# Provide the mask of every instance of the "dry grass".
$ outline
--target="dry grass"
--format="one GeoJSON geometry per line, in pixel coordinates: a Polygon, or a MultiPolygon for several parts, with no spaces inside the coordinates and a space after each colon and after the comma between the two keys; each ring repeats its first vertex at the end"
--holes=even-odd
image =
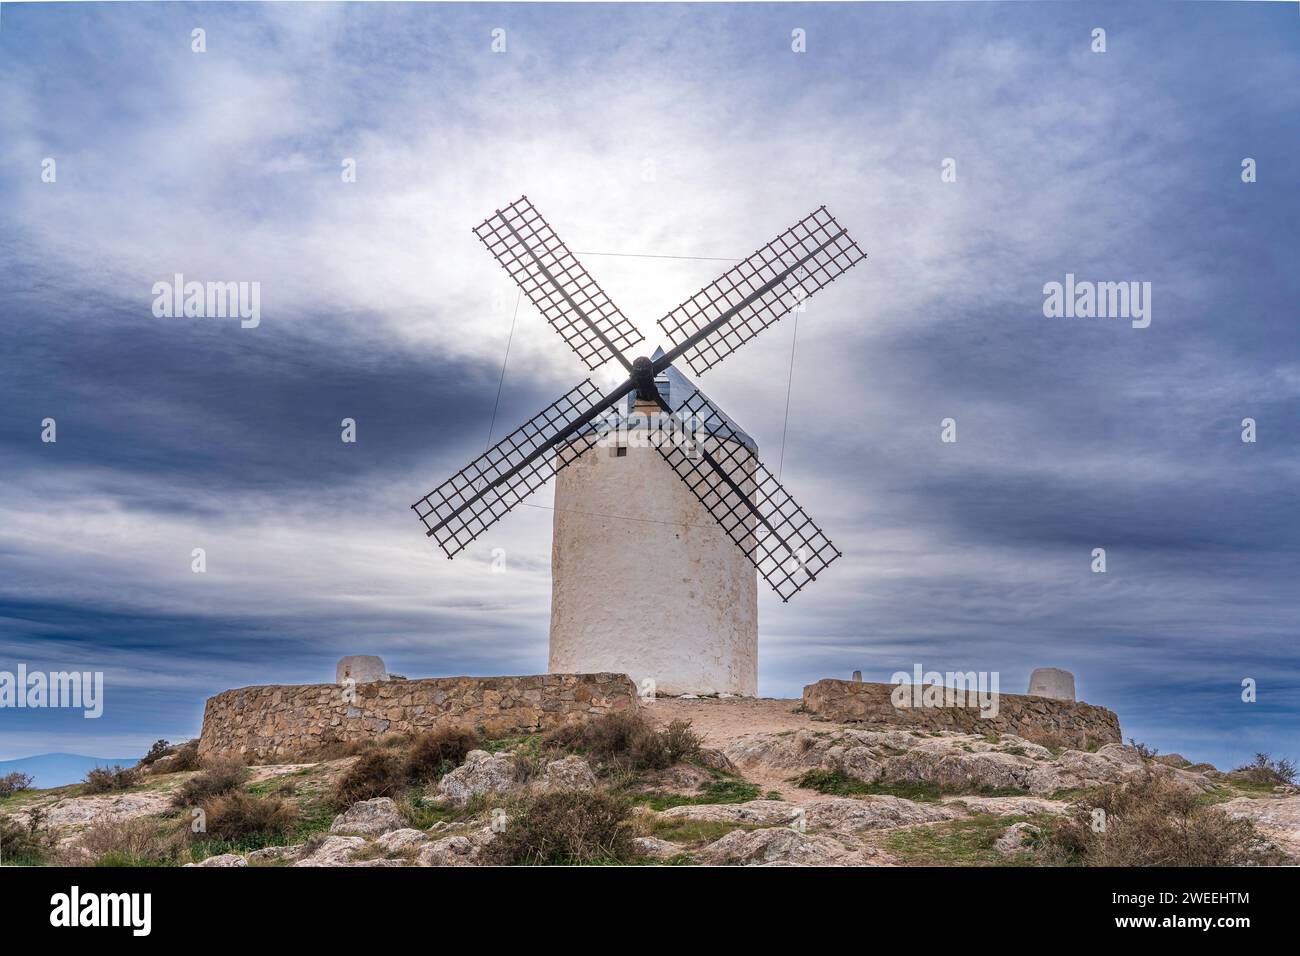
{"type": "Polygon", "coordinates": [[[1267,753],[1256,753],[1252,762],[1233,771],[1232,777],[1240,777],[1250,783],[1262,786],[1292,786],[1296,784],[1297,770],[1295,764],[1284,758],[1273,760],[1267,753]]]}
{"type": "Polygon", "coordinates": [[[372,749],[361,756],[336,782],[333,793],[333,804],[341,810],[346,809],[356,802],[385,796],[392,797],[400,795],[406,787],[408,778],[407,761],[404,755],[390,750],[372,749]]]}
{"type": "Polygon", "coordinates": [[[180,808],[200,806],[210,798],[230,792],[242,786],[248,775],[247,769],[239,760],[232,758],[219,758],[209,762],[205,770],[186,781],[177,789],[172,799],[173,807],[180,808]]]}
{"type": "Polygon", "coordinates": [[[599,790],[589,791],[552,791],[524,798],[509,811],[504,831],[497,835],[486,851],[487,862],[505,865],[564,865],[630,862],[636,858],[631,819],[632,805],[628,799],[599,790]]]}
{"type": "Polygon", "coordinates": [[[30,789],[34,781],[33,776],[20,772],[12,772],[0,777],[0,798],[8,797],[18,792],[30,789]]]}
{"type": "Polygon", "coordinates": [[[154,818],[113,819],[105,817],[92,823],[87,829],[81,832],[70,846],[59,851],[57,862],[66,865],[85,865],[87,860],[96,865],[140,866],[163,865],[176,862],[183,840],[183,832],[173,825],[169,827],[154,818]]]}
{"type": "Polygon", "coordinates": [[[94,768],[87,773],[84,782],[84,792],[90,794],[98,794],[129,789],[139,783],[140,773],[136,768],[125,768],[119,765],[109,767],[100,767],[94,768]]]}
{"type": "Polygon", "coordinates": [[[462,763],[469,752],[482,746],[482,741],[478,733],[467,727],[445,727],[432,730],[417,736],[410,745],[407,761],[407,776],[413,783],[436,781],[462,763]]]}
{"type": "Polygon", "coordinates": [[[237,790],[208,798],[203,805],[205,829],[200,833],[192,833],[190,837],[200,840],[246,841],[254,837],[276,838],[285,835],[297,825],[299,816],[297,809],[290,803],[275,797],[257,798],[243,791],[237,790]]]}
{"type": "Polygon", "coordinates": [[[582,753],[610,768],[636,770],[663,769],[687,757],[699,755],[702,739],[690,730],[690,721],[675,720],[662,732],[647,718],[636,710],[609,713],[580,723],[556,728],[543,737],[542,746],[544,750],[560,750],[582,753]]]}
{"type": "Polygon", "coordinates": [[[44,863],[54,847],[54,837],[46,825],[45,810],[35,807],[27,812],[25,822],[19,818],[7,816],[0,817],[0,852],[4,865],[39,865],[44,863]]]}
{"type": "Polygon", "coordinates": [[[1217,808],[1203,804],[1197,793],[1189,791],[1164,774],[1148,773],[1136,781],[1089,791],[1073,803],[1070,813],[1045,825],[1035,850],[1044,862],[1101,866],[1229,866],[1281,862],[1277,852],[1270,849],[1251,821],[1231,818],[1217,808]]]}
{"type": "Polygon", "coordinates": [[[173,748],[173,754],[175,759],[167,765],[166,772],[180,772],[191,771],[200,769],[201,764],[198,752],[198,740],[192,740],[173,748]]]}

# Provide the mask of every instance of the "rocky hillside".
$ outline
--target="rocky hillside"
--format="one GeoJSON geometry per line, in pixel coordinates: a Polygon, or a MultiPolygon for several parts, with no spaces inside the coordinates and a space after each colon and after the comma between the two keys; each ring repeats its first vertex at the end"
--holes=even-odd
{"type": "Polygon", "coordinates": [[[1279,863],[1300,859],[1300,795],[1268,766],[1234,774],[1114,743],[1092,751],[1048,748],[1018,737],[860,727],[818,720],[800,711],[799,701],[660,699],[637,714],[601,718],[585,729],[501,740],[454,734],[414,741],[396,738],[350,753],[276,765],[175,770],[175,756],[123,777],[120,789],[89,795],[83,785],[0,797],[0,849],[7,862],[261,866],[437,866],[532,862],[603,862],[750,865],[905,865],[1279,863]]]}

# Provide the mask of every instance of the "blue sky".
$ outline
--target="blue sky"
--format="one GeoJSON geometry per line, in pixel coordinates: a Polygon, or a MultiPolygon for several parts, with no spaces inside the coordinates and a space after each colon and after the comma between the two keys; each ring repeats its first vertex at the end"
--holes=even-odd
{"type": "MultiPolygon", "coordinates": [[[[760,692],[795,697],[804,683],[857,670],[878,681],[899,670],[999,670],[1004,691],[1022,691],[1036,665],[1074,670],[1082,698],[1117,710],[1127,737],[1227,766],[1262,750],[1298,758],[1300,722],[1300,335],[1296,335],[1300,193],[1293,170],[1300,23],[1295,4],[984,4],[606,6],[5,4],[0,22],[0,401],[0,668],[104,670],[106,714],[95,722],[68,711],[0,711],[0,759],[56,750],[117,756],[197,734],[204,698],[233,685],[327,680],[342,653],[376,653],[406,675],[532,673],[546,667],[551,489],[489,531],[453,563],[430,549],[407,506],[485,447],[515,301],[514,287],[469,231],[494,209],[526,192],[654,346],[655,320],[722,270],[726,263],[599,254],[740,258],[823,202],[852,232],[871,258],[809,303],[797,333],[786,319],[699,382],[747,431],[846,556],[791,604],[760,597],[760,692]],[[151,287],[174,275],[261,282],[262,323],[153,317],[151,287]],[[1043,317],[1043,286],[1070,272],[1086,280],[1152,282],[1153,323],[1043,317]],[[339,442],[342,417],[358,421],[358,443],[339,442]],[[957,444],[938,441],[943,417],[958,421],[957,444]],[[507,549],[508,573],[489,573],[494,547],[507,549]],[[57,419],[58,443],[39,441],[43,418],[57,419]],[[1245,416],[1258,421],[1258,443],[1239,441],[1245,416]],[[1258,681],[1258,703],[1240,701],[1242,678],[1258,681]],[[1107,52],[1089,51],[1092,28],[1107,29],[1107,52]],[[1090,573],[1095,547],[1107,549],[1108,573],[1090,573]],[[208,573],[190,572],[194,547],[207,550],[208,573]],[[207,53],[190,52],[192,28],[206,29],[207,53]],[[807,53],[790,52],[792,29],[807,30],[807,53]],[[1242,158],[1257,160],[1258,182],[1241,182],[1242,158]],[[42,159],[56,159],[57,182],[41,182],[42,159]],[[496,27],[506,29],[507,52],[489,50],[496,27]],[[940,181],[946,157],[957,160],[957,182],[940,181]],[[356,159],[357,182],[341,181],[343,159],[356,159]]],[[[587,373],[526,301],[515,324],[495,432],[498,438],[587,373]]]]}

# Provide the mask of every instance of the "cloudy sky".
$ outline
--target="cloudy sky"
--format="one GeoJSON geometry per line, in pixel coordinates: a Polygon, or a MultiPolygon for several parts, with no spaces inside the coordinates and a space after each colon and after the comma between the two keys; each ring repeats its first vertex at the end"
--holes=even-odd
{"type": "Polygon", "coordinates": [[[509,338],[497,438],[582,380],[584,367],[514,288],[469,228],[525,192],[654,345],[662,314],[752,249],[824,203],[871,255],[798,317],[773,327],[699,383],[743,426],[846,556],[788,606],[762,592],[760,692],[795,697],[804,683],[861,669],[868,680],[913,668],[1000,671],[1003,691],[1022,691],[1035,665],[1072,669],[1082,698],[1117,710],[1126,734],[1160,749],[1234,766],[1259,749],[1300,758],[1300,334],[1300,214],[1294,150],[1300,23],[1294,4],[874,4],[861,6],[39,5],[4,4],[0,28],[0,670],[100,670],[107,676],[105,715],[95,722],[68,711],[0,711],[0,759],[57,750],[120,757],[197,733],[206,696],[243,684],[331,680],[338,655],[375,652],[408,676],[534,673],[545,669],[549,597],[550,487],[450,562],[428,545],[408,505],[486,447],[509,338]],[[262,321],[154,318],[152,286],[174,276],[260,283],[262,321]],[[1152,283],[1151,327],[1120,320],[1044,318],[1043,285],[1065,278],[1152,283]],[[357,444],[340,442],[342,418],[357,420],[357,444]],[[1244,417],[1258,421],[1258,442],[1240,441],[1244,417]],[[507,549],[508,573],[490,573],[496,547],[507,549]],[[1106,53],[1090,52],[1092,28],[1106,29],[1106,53]],[[1107,573],[1091,572],[1093,548],[1107,549],[1107,573]],[[939,441],[946,417],[957,420],[958,442],[939,441]],[[1257,681],[1258,702],[1241,701],[1242,679],[1257,681]],[[57,443],[40,441],[44,418],[57,421],[57,443]],[[793,29],[806,30],[807,53],[791,52],[793,29]],[[1255,159],[1258,182],[1242,182],[1243,158],[1255,159]],[[191,572],[191,551],[202,547],[208,572],[191,572]],[[191,51],[193,28],[206,30],[206,53],[191,51]]]}

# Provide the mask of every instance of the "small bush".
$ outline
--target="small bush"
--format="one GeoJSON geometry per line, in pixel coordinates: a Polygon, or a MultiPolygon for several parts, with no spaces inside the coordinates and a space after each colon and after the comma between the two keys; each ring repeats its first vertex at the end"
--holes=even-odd
{"type": "Polygon", "coordinates": [[[298,811],[293,805],[275,797],[259,799],[241,789],[208,798],[202,806],[205,816],[205,832],[191,835],[196,840],[246,841],[254,837],[275,838],[287,834],[298,822],[298,811]]]}
{"type": "Polygon", "coordinates": [[[60,862],[69,865],[85,865],[87,857],[94,865],[134,866],[159,865],[175,862],[179,850],[181,833],[176,828],[164,829],[155,818],[143,817],[124,819],[105,818],[96,821],[79,835],[70,847],[60,853],[60,862]]]}
{"type": "Polygon", "coordinates": [[[405,788],[408,778],[407,763],[401,755],[387,750],[372,750],[364,753],[341,777],[334,787],[333,802],[340,809],[345,809],[356,802],[384,796],[397,796],[405,788]]]}
{"type": "Polygon", "coordinates": [[[178,746],[174,750],[174,758],[167,765],[167,772],[181,772],[192,771],[200,769],[201,763],[198,751],[198,740],[192,740],[178,746]]]}
{"type": "Polygon", "coordinates": [[[34,779],[31,775],[19,772],[12,772],[0,777],[0,798],[8,797],[18,792],[30,789],[34,783],[34,779]]]}
{"type": "Polygon", "coordinates": [[[144,766],[150,766],[161,757],[166,756],[173,752],[170,742],[164,739],[159,739],[151,746],[149,750],[139,763],[144,766]]]}
{"type": "Polygon", "coordinates": [[[505,828],[488,846],[486,853],[489,862],[506,865],[567,865],[606,862],[629,862],[636,856],[631,825],[631,801],[597,789],[593,791],[552,791],[525,798],[508,817],[505,828]]]}
{"type": "Polygon", "coordinates": [[[1150,747],[1130,737],[1129,744],[1144,760],[1155,758],[1158,754],[1158,749],[1150,747]]]}
{"type": "Polygon", "coordinates": [[[542,749],[581,752],[610,767],[621,769],[644,770],[661,769],[670,766],[682,757],[699,753],[701,739],[689,730],[689,721],[674,721],[665,731],[658,731],[650,720],[636,710],[609,713],[580,723],[557,728],[543,736],[542,749]]]}
{"type": "Polygon", "coordinates": [[[139,771],[133,768],[124,768],[119,765],[108,767],[100,767],[94,768],[88,772],[84,780],[85,792],[91,794],[97,794],[128,789],[136,785],[139,781],[139,771]]]}
{"type": "Polygon", "coordinates": [[[1252,783],[1268,786],[1287,786],[1296,785],[1297,769],[1294,763],[1284,758],[1273,760],[1267,753],[1257,753],[1251,763],[1236,769],[1234,773],[1240,775],[1252,783]]]}
{"type": "Polygon", "coordinates": [[[210,798],[227,793],[242,786],[247,776],[247,769],[239,760],[232,758],[219,758],[210,762],[204,771],[189,779],[177,789],[172,799],[173,806],[178,808],[193,807],[201,805],[210,798]]]}
{"type": "Polygon", "coordinates": [[[703,743],[703,737],[691,730],[691,725],[690,721],[678,719],[670,722],[668,726],[661,734],[671,763],[676,763],[685,759],[698,756],[701,751],[703,743]]]}
{"type": "Polygon", "coordinates": [[[46,828],[45,811],[40,808],[33,808],[26,815],[26,821],[10,816],[0,817],[0,856],[5,865],[39,865],[45,862],[54,847],[54,835],[46,828]]]}
{"type": "Polygon", "coordinates": [[[462,763],[469,752],[481,746],[481,740],[478,734],[471,729],[462,727],[447,727],[431,730],[416,737],[410,747],[407,769],[409,779],[416,783],[436,781],[462,763]]]}
{"type": "Polygon", "coordinates": [[[1090,790],[1072,805],[1070,814],[1046,823],[1038,841],[1038,851],[1051,862],[1078,863],[1095,866],[1226,866],[1277,862],[1277,852],[1270,850],[1250,820],[1231,818],[1218,809],[1204,804],[1196,793],[1186,789],[1164,774],[1148,773],[1133,782],[1090,790]]]}

